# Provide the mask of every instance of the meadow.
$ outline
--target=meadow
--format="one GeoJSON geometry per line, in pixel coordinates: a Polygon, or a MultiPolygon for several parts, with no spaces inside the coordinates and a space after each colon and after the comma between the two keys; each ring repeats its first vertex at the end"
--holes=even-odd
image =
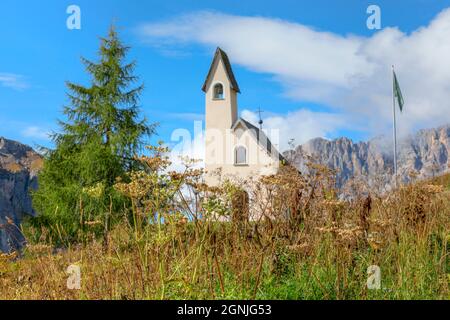
{"type": "MultiPolygon", "coordinates": [[[[167,172],[168,161],[163,155],[165,150],[155,149],[154,155],[139,158],[146,169],[131,173],[128,182],[118,181],[114,188],[130,199],[130,209],[123,212],[110,212],[102,219],[90,220],[88,211],[79,214],[81,226],[77,242],[65,236],[63,225],[55,225],[56,232],[31,225],[22,226],[29,243],[21,253],[3,254],[0,259],[0,299],[271,299],[449,299],[450,267],[449,256],[450,224],[450,174],[427,181],[417,181],[382,195],[375,194],[361,186],[355,185],[350,197],[340,197],[333,186],[333,172],[314,164],[306,176],[287,166],[282,167],[279,174],[254,181],[224,182],[220,187],[210,188],[202,183],[202,171],[188,163],[183,173],[167,172]],[[77,264],[81,271],[81,288],[76,290],[67,289],[67,267],[77,264]],[[379,266],[381,285],[379,289],[368,289],[369,266],[379,266]]],[[[98,190],[87,190],[93,198],[98,190]]]]}

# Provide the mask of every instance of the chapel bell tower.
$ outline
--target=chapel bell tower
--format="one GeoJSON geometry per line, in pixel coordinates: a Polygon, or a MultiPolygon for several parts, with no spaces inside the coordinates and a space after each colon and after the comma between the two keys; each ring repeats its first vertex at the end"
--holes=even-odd
{"type": "Polygon", "coordinates": [[[205,112],[206,130],[210,129],[229,130],[237,120],[237,95],[240,91],[232,70],[230,62],[226,53],[219,48],[217,48],[209,71],[202,89],[205,93],[205,104],[206,108],[205,112]]]}

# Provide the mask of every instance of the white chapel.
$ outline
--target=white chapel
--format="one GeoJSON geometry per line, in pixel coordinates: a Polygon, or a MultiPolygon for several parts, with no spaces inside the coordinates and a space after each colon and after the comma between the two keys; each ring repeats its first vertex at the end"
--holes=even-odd
{"type": "Polygon", "coordinates": [[[227,55],[222,49],[217,48],[210,68],[202,89],[205,94],[205,118],[206,122],[205,129],[205,167],[206,173],[205,182],[211,186],[216,186],[226,179],[233,180],[237,179],[242,180],[258,177],[264,175],[271,175],[276,173],[283,158],[261,128],[254,125],[242,118],[238,117],[238,96],[240,89],[233,73],[231,64],[227,55]]]}

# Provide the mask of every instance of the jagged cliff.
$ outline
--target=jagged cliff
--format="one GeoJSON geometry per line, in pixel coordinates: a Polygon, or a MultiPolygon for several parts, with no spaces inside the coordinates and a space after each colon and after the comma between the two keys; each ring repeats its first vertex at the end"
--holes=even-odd
{"type": "MultiPolygon", "coordinates": [[[[370,186],[389,188],[393,182],[393,162],[392,142],[389,138],[379,137],[366,142],[355,143],[347,138],[341,138],[331,141],[319,138],[314,139],[285,153],[286,157],[301,171],[307,170],[305,164],[310,156],[315,161],[337,171],[336,180],[338,188],[344,187],[351,178],[355,177],[364,181],[370,186]]],[[[400,140],[398,146],[398,167],[399,181],[408,182],[411,178],[411,173],[416,174],[418,179],[430,177],[446,172],[450,169],[450,124],[438,128],[421,130],[415,134],[400,140]]]]}
{"type": "Polygon", "coordinates": [[[0,251],[9,251],[21,246],[23,238],[18,228],[25,215],[35,215],[32,205],[30,194],[30,190],[37,188],[37,173],[42,166],[42,157],[31,148],[17,142],[5,139],[0,136],[0,251]]]}

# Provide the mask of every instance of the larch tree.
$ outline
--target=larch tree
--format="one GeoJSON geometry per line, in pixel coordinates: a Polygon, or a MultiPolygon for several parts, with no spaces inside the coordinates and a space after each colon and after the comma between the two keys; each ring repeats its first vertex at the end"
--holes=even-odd
{"type": "Polygon", "coordinates": [[[47,152],[43,169],[39,175],[39,188],[33,195],[33,204],[39,216],[31,223],[49,229],[53,241],[62,242],[77,240],[87,224],[93,229],[98,222],[98,232],[107,230],[111,213],[123,212],[127,201],[112,188],[118,179],[126,179],[126,174],[139,166],[134,157],[141,151],[147,139],[155,131],[155,124],[148,124],[147,120],[140,115],[139,100],[143,88],[143,84],[136,84],[139,80],[134,74],[136,62],[126,63],[126,55],[130,48],[122,44],[114,27],[111,27],[107,38],[102,38],[99,52],[100,60],[96,62],[81,58],[85,68],[91,79],[90,86],[84,86],[70,82],[67,83],[69,104],[63,110],[65,121],[59,121],[60,131],[52,136],[55,148],[47,152]]]}

